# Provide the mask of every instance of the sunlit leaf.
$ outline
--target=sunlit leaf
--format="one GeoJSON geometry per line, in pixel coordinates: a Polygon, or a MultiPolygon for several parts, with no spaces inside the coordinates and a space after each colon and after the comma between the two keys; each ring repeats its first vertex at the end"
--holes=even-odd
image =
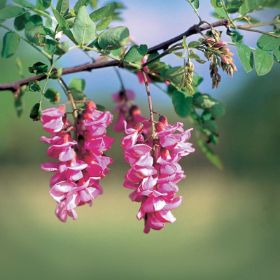
{"type": "Polygon", "coordinates": [[[94,22],[90,19],[89,15],[85,6],[82,6],[79,10],[76,18],[75,19],[73,27],[73,34],[75,39],[79,44],[83,45],[87,44],[96,38],[96,27],[94,22]]]}
{"type": "Polygon", "coordinates": [[[117,49],[124,45],[128,40],[129,36],[129,32],[128,28],[120,26],[121,27],[117,27],[111,28],[109,30],[102,32],[98,38],[98,42],[99,46],[103,49],[109,49],[107,50],[117,49]]]}

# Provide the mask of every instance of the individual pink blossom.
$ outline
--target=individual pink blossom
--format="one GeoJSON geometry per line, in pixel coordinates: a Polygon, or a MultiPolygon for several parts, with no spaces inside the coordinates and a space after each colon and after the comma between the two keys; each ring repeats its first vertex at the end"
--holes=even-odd
{"type": "Polygon", "coordinates": [[[50,108],[43,111],[41,119],[44,129],[50,133],[50,137],[42,136],[41,139],[46,144],[50,145],[47,152],[50,157],[56,159],[56,161],[42,164],[41,169],[54,173],[50,181],[50,194],[57,203],[56,214],[61,221],[65,222],[68,216],[77,219],[76,207],[86,204],[91,205],[93,200],[102,193],[102,189],[100,185],[100,181],[109,171],[108,167],[111,163],[111,159],[103,154],[111,147],[113,140],[106,135],[106,130],[112,119],[112,115],[108,112],[102,112],[97,110],[95,104],[90,101],[86,103],[85,109],[79,115],[78,120],[74,126],[67,118],[65,112],[65,106],[61,106],[56,108],[50,108]],[[77,138],[73,140],[71,133],[73,130],[77,138]]]}
{"type": "MultiPolygon", "coordinates": [[[[185,177],[184,172],[178,162],[182,157],[194,152],[192,144],[188,142],[191,136],[191,129],[184,131],[182,123],[177,123],[173,125],[168,124],[167,118],[161,116],[156,125],[156,135],[154,139],[151,138],[151,129],[147,130],[141,122],[133,127],[129,127],[125,122],[125,136],[122,141],[122,146],[124,150],[124,156],[130,167],[125,177],[124,183],[124,187],[131,189],[132,193],[130,195],[131,200],[142,203],[136,218],[143,219],[145,223],[144,232],[148,233],[151,229],[158,230],[162,229],[166,223],[172,223],[177,219],[172,215],[171,211],[181,205],[182,197],[176,195],[178,188],[177,184],[185,177]]],[[[150,122],[145,122],[151,124],[150,122]]]]}

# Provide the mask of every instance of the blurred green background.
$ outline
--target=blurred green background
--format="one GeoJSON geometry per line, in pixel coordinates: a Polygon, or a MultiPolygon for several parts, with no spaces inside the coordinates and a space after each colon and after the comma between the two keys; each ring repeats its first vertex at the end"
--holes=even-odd
{"type": "MultiPolygon", "coordinates": [[[[279,146],[280,134],[279,123],[280,119],[279,70],[276,66],[268,76],[257,78],[254,74],[246,75],[240,66],[239,75],[231,79],[225,77],[217,97],[224,99],[227,110],[226,116],[220,121],[221,141],[217,151],[223,160],[225,167],[223,171],[216,170],[198,151],[182,161],[188,178],[179,185],[184,199],[182,206],[174,211],[177,220],[176,224],[166,226],[164,230],[144,235],[142,221],[138,222],[135,217],[139,206],[128,199],[128,191],[122,187],[122,180],[127,168],[121,157],[119,135],[110,154],[115,158],[110,175],[103,181],[104,195],[95,200],[93,207],[82,207],[78,209],[79,219],[75,222],[69,220],[65,225],[58,221],[54,215],[55,204],[48,194],[48,183],[50,175],[40,170],[39,163],[46,161],[46,146],[38,141],[43,132],[39,123],[31,121],[28,116],[31,108],[38,98],[35,94],[26,94],[23,117],[17,119],[13,104],[13,97],[9,92],[0,93],[0,142],[0,279],[133,279],[141,279],[236,280],[279,279],[280,275],[280,194],[279,185],[280,173],[279,146]]],[[[112,70],[99,70],[98,74],[80,74],[88,79],[87,93],[94,99],[110,108],[110,96],[119,86],[112,70]],[[108,86],[108,76],[113,80],[108,86]]],[[[13,58],[6,60],[0,60],[0,82],[8,82],[18,78],[15,60],[13,58]]],[[[156,101],[157,111],[164,112],[172,119],[176,120],[169,99],[153,87],[153,94],[156,101]]],[[[39,58],[22,43],[18,56],[22,58],[25,69],[39,58]]],[[[122,72],[130,87],[143,93],[134,76],[122,72]]],[[[145,98],[139,98],[140,103],[145,106],[145,98]]],[[[210,83],[207,77],[205,82],[210,83]]]]}

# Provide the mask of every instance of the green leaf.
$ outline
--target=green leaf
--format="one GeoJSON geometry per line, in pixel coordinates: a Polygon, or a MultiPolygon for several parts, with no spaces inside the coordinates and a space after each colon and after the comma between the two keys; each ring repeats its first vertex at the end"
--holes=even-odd
{"type": "Polygon", "coordinates": [[[34,92],[38,92],[42,89],[41,88],[38,82],[36,81],[34,82],[30,82],[28,85],[28,87],[29,91],[34,92]]]}
{"type": "Polygon", "coordinates": [[[39,74],[46,73],[48,72],[48,65],[44,64],[44,63],[39,61],[39,62],[34,63],[31,67],[29,67],[30,74],[31,73],[39,74]]]}
{"type": "Polygon", "coordinates": [[[25,26],[25,34],[28,40],[38,45],[42,45],[44,42],[47,33],[43,25],[43,22],[41,17],[37,15],[32,15],[29,19],[25,26]]]}
{"type": "Polygon", "coordinates": [[[214,119],[222,117],[225,113],[225,108],[223,104],[221,103],[216,103],[215,105],[208,109],[208,110],[210,113],[212,118],[214,118],[214,119]]]}
{"type": "Polygon", "coordinates": [[[206,61],[202,59],[201,58],[201,57],[192,51],[190,49],[189,54],[189,58],[192,59],[193,59],[197,62],[201,64],[204,64],[206,61]]]}
{"type": "Polygon", "coordinates": [[[205,120],[203,123],[203,128],[207,130],[209,132],[210,136],[214,134],[215,135],[217,135],[217,129],[218,131],[217,124],[214,120],[210,119],[211,120],[205,120]]]}
{"type": "Polygon", "coordinates": [[[238,12],[239,9],[242,4],[243,4],[244,0],[225,0],[225,4],[227,12],[231,14],[231,13],[235,13],[238,12]]]}
{"type": "Polygon", "coordinates": [[[123,4],[119,2],[112,2],[96,10],[90,14],[91,19],[96,22],[97,21],[102,20],[109,17],[113,20],[119,19],[118,17],[121,10],[125,8],[123,4]]]}
{"type": "MultiPolygon", "coordinates": [[[[153,62],[149,63],[149,69],[152,71],[160,73],[161,76],[162,72],[164,74],[166,70],[170,68],[171,67],[167,64],[163,62],[158,58],[159,59],[154,60],[153,62]]],[[[156,58],[159,54],[158,52],[154,52],[154,53],[148,55],[147,61],[150,61],[156,58]]],[[[164,78],[163,75],[162,77],[164,78]]]]}
{"type": "Polygon", "coordinates": [[[202,94],[199,92],[198,92],[194,94],[193,99],[193,104],[197,107],[203,109],[208,109],[212,107],[217,103],[210,95],[206,94],[202,94]]]}
{"type": "Polygon", "coordinates": [[[240,6],[239,11],[241,15],[245,15],[250,12],[267,7],[276,8],[280,8],[280,4],[279,0],[243,0],[243,4],[240,6]]]}
{"type": "Polygon", "coordinates": [[[73,34],[75,39],[79,44],[83,45],[87,44],[96,38],[96,28],[95,24],[90,18],[88,14],[87,10],[85,6],[82,6],[79,10],[76,18],[75,19],[73,27],[73,34]]]}
{"type": "Polygon", "coordinates": [[[125,49],[123,48],[118,48],[120,49],[115,49],[110,51],[110,56],[113,58],[118,59],[122,59],[124,55],[125,51],[125,49]]]}
{"type": "Polygon", "coordinates": [[[59,11],[53,8],[52,9],[53,13],[55,18],[56,19],[59,26],[59,27],[63,29],[64,28],[69,28],[68,22],[66,20],[60,13],[59,11]]]}
{"type": "Polygon", "coordinates": [[[280,48],[276,49],[273,51],[273,53],[274,57],[276,62],[280,63],[280,48]]]}
{"type": "Polygon", "coordinates": [[[214,9],[215,13],[215,16],[219,18],[227,18],[227,14],[225,10],[223,8],[220,0],[211,0],[211,4],[214,9]]]}
{"type": "Polygon", "coordinates": [[[194,74],[193,79],[193,87],[196,88],[203,82],[203,77],[197,74],[194,74]]]}
{"type": "Polygon", "coordinates": [[[107,17],[97,23],[96,24],[96,30],[101,31],[102,31],[108,27],[113,20],[113,18],[111,17],[107,17]]]}
{"type": "Polygon", "coordinates": [[[90,0],[80,0],[76,1],[76,2],[74,6],[74,10],[77,14],[78,12],[82,6],[87,6],[87,4],[88,4],[90,0]]]}
{"type": "Polygon", "coordinates": [[[100,31],[105,29],[109,26],[112,21],[118,21],[123,19],[120,16],[120,14],[121,10],[125,8],[123,4],[119,2],[111,2],[104,6],[99,9],[96,10],[90,14],[91,19],[95,22],[96,22],[96,29],[100,31]]]}
{"type": "Polygon", "coordinates": [[[56,9],[60,14],[64,15],[69,8],[69,0],[58,0],[56,7],[56,9]]]}
{"type": "Polygon", "coordinates": [[[267,52],[260,49],[256,49],[256,50],[254,53],[254,55],[255,69],[258,76],[262,76],[265,75],[271,71],[273,64],[273,55],[267,52]]]}
{"type": "Polygon", "coordinates": [[[31,9],[37,8],[35,6],[28,1],[26,0],[13,0],[13,2],[23,7],[31,9]]]}
{"type": "Polygon", "coordinates": [[[257,42],[258,47],[263,50],[272,51],[270,50],[278,49],[280,46],[280,38],[277,38],[267,35],[264,34],[260,36],[257,42]]]}
{"type": "Polygon", "coordinates": [[[143,58],[147,53],[148,48],[147,45],[139,45],[141,46],[134,45],[129,49],[124,58],[124,61],[130,63],[135,63],[140,64],[143,58]]]}
{"type": "Polygon", "coordinates": [[[172,103],[176,112],[178,116],[183,117],[189,116],[192,110],[192,97],[186,96],[185,95],[183,92],[179,91],[174,87],[173,86],[169,86],[168,91],[171,96],[172,100],[172,103]]]}
{"type": "Polygon", "coordinates": [[[37,0],[37,7],[42,10],[45,10],[49,8],[51,4],[51,0],[37,0]]]}
{"type": "Polygon", "coordinates": [[[45,98],[46,98],[52,103],[56,103],[60,101],[60,95],[58,91],[54,89],[50,88],[49,89],[48,88],[44,94],[45,98]]]}
{"type": "Polygon", "coordinates": [[[231,36],[232,42],[237,43],[242,43],[243,39],[243,35],[241,35],[238,31],[234,30],[230,30],[229,34],[228,32],[227,34],[231,36]]]}
{"type": "Polygon", "coordinates": [[[14,26],[16,30],[20,31],[24,29],[26,24],[28,21],[30,17],[30,13],[28,12],[25,13],[16,17],[14,21],[14,26]]]}
{"type": "Polygon", "coordinates": [[[55,68],[53,72],[52,70],[52,72],[49,77],[51,78],[49,79],[57,79],[61,78],[61,77],[63,73],[63,68],[59,67],[61,68],[55,68]]]}
{"type": "Polygon", "coordinates": [[[2,58],[8,58],[15,54],[16,50],[17,51],[20,41],[20,37],[14,32],[8,32],[4,35],[3,42],[2,50],[1,54],[2,58]]]}
{"type": "Polygon", "coordinates": [[[195,9],[198,9],[199,7],[199,0],[189,0],[191,4],[192,4],[195,9]]]}
{"type": "Polygon", "coordinates": [[[70,89],[75,88],[76,90],[83,91],[85,88],[85,80],[83,79],[73,78],[75,79],[72,79],[69,85],[69,88],[72,88],[70,89]]]}
{"type": "Polygon", "coordinates": [[[1,9],[0,10],[0,19],[1,21],[4,20],[11,18],[13,18],[20,15],[24,13],[26,11],[22,8],[17,6],[15,6],[8,5],[1,9]]]}
{"type": "Polygon", "coordinates": [[[197,41],[192,41],[188,44],[188,48],[196,48],[201,45],[201,42],[197,41]]]}
{"type": "Polygon", "coordinates": [[[245,72],[249,73],[253,68],[253,53],[251,49],[251,48],[244,44],[238,44],[236,45],[239,58],[243,67],[245,71],[245,72]]]}
{"type": "Polygon", "coordinates": [[[181,89],[181,86],[183,78],[184,71],[183,67],[179,67],[179,66],[177,67],[170,67],[166,69],[165,69],[160,73],[164,80],[167,80],[171,82],[177,89],[181,89]]]}
{"type": "Polygon", "coordinates": [[[109,30],[102,32],[98,38],[98,43],[101,49],[109,50],[116,49],[117,49],[123,46],[128,40],[129,36],[129,32],[128,28],[120,26],[121,27],[117,27],[111,28],[109,30]]]}
{"type": "Polygon", "coordinates": [[[75,79],[72,79],[69,85],[69,89],[70,89],[73,96],[75,100],[81,100],[86,97],[85,96],[84,92],[83,92],[85,88],[85,80],[83,79],[73,78],[75,79]]]}
{"type": "Polygon", "coordinates": [[[41,116],[41,105],[40,103],[36,103],[32,108],[30,114],[30,118],[34,121],[39,121],[41,116]]]}
{"type": "Polygon", "coordinates": [[[59,11],[53,8],[52,9],[53,13],[57,21],[59,27],[67,37],[73,41],[75,41],[75,39],[70,29],[69,23],[59,12],[59,11]]]}
{"type": "Polygon", "coordinates": [[[223,169],[223,165],[220,159],[217,154],[214,153],[214,152],[206,143],[199,139],[197,142],[198,146],[203,153],[211,163],[215,165],[218,169],[223,169]]]}

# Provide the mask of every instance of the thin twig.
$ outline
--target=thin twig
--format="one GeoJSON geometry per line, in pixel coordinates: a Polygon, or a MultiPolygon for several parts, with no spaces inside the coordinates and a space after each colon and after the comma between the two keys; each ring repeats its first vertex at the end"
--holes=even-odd
{"type": "Polygon", "coordinates": [[[144,79],[145,86],[148,100],[148,105],[150,114],[150,118],[152,130],[152,139],[155,139],[155,133],[154,116],[153,107],[152,103],[152,99],[151,95],[150,88],[147,76],[145,72],[143,70],[142,72],[144,79]]]}
{"type": "Polygon", "coordinates": [[[243,26],[237,26],[238,29],[248,31],[262,34],[270,36],[276,38],[280,38],[280,36],[272,33],[259,30],[250,28],[247,28],[243,26]]]}
{"type": "Polygon", "coordinates": [[[164,51],[160,54],[153,58],[142,64],[142,68],[150,64],[167,55],[176,50],[181,49],[181,44],[176,44],[164,51]]]}
{"type": "Polygon", "coordinates": [[[259,27],[268,26],[272,26],[276,24],[273,22],[256,22],[258,23],[251,24],[247,24],[237,25],[237,28],[243,27],[244,28],[250,28],[259,27]]]}
{"type": "Polygon", "coordinates": [[[114,69],[119,80],[121,87],[121,89],[125,95],[125,87],[124,82],[120,73],[119,69],[115,67],[114,68],[114,69]]]}
{"type": "Polygon", "coordinates": [[[67,97],[67,98],[71,105],[73,110],[73,112],[72,112],[74,120],[76,120],[78,115],[78,112],[74,98],[71,91],[68,86],[66,82],[65,82],[63,78],[60,77],[58,80],[64,91],[67,97]]]}

